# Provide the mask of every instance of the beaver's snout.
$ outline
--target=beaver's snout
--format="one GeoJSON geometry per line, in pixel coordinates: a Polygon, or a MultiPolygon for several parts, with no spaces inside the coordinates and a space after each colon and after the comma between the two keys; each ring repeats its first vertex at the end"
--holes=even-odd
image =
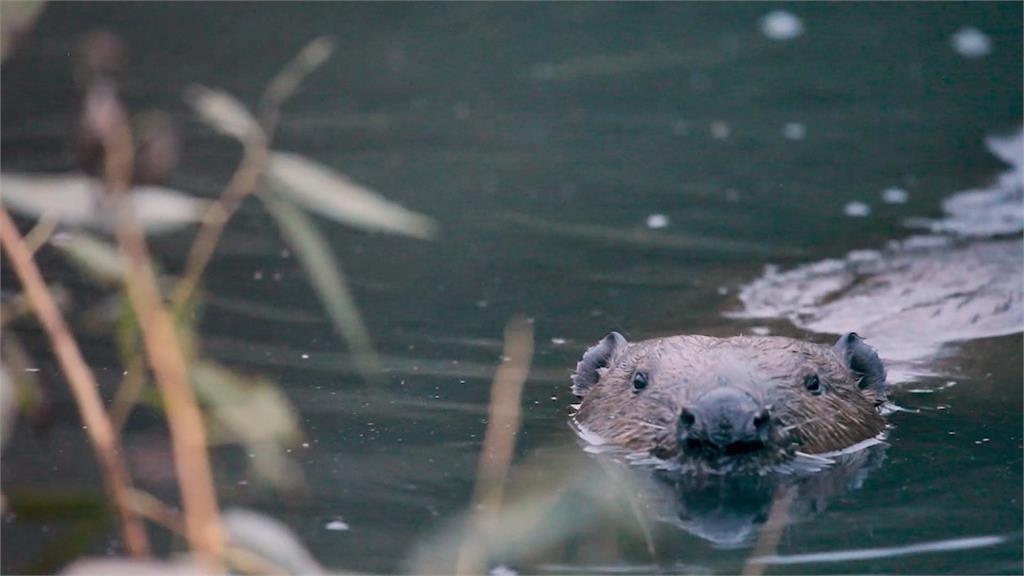
{"type": "Polygon", "coordinates": [[[764,448],[769,437],[771,418],[769,411],[759,405],[748,395],[740,390],[729,388],[718,388],[704,396],[691,406],[681,410],[677,427],[678,445],[688,452],[730,455],[758,450],[764,448]]]}

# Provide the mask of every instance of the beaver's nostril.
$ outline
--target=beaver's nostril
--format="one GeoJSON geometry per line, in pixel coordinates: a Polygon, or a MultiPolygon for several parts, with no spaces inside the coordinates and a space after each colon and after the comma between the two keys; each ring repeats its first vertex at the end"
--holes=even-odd
{"type": "Polygon", "coordinates": [[[683,408],[680,414],[679,422],[682,427],[688,428],[694,425],[696,419],[693,413],[689,409],[683,408]]]}
{"type": "Polygon", "coordinates": [[[753,420],[753,423],[756,429],[761,430],[767,427],[770,422],[770,414],[767,409],[763,409],[757,414],[756,414],[753,420]]]}

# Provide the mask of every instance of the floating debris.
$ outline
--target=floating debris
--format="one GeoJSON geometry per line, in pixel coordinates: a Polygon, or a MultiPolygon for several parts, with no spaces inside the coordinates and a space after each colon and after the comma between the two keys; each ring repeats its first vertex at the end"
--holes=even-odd
{"type": "Polygon", "coordinates": [[[907,202],[909,198],[909,193],[904,189],[896,187],[893,187],[883,190],[881,195],[884,202],[891,204],[902,204],[907,202]]]}
{"type": "Polygon", "coordinates": [[[785,41],[794,39],[802,35],[804,31],[804,26],[802,20],[793,14],[782,10],[777,10],[768,13],[761,19],[760,24],[761,31],[763,35],[770,39],[780,41],[785,41]]]}
{"type": "Polygon", "coordinates": [[[324,527],[326,530],[335,531],[346,531],[350,529],[350,526],[345,522],[339,518],[340,519],[335,519],[326,523],[324,527]]]}
{"type": "Polygon", "coordinates": [[[713,138],[720,140],[727,139],[730,135],[731,131],[729,125],[723,121],[716,121],[711,123],[709,130],[713,138]]]}
{"type": "Polygon", "coordinates": [[[954,50],[961,55],[967,58],[975,59],[983,57],[989,54],[992,49],[992,43],[990,38],[978,29],[974,27],[963,27],[951,36],[951,43],[954,50]]]}
{"type": "Polygon", "coordinates": [[[843,211],[846,216],[853,217],[865,217],[869,215],[871,211],[870,206],[865,203],[857,201],[847,203],[843,208],[843,211]]]}
{"type": "Polygon", "coordinates": [[[646,226],[651,229],[661,229],[669,226],[670,220],[668,216],[664,214],[650,214],[646,220],[646,226]]]}
{"type": "Polygon", "coordinates": [[[789,140],[798,141],[803,140],[806,136],[806,128],[804,124],[797,122],[789,122],[784,125],[782,133],[784,137],[789,140]]]}

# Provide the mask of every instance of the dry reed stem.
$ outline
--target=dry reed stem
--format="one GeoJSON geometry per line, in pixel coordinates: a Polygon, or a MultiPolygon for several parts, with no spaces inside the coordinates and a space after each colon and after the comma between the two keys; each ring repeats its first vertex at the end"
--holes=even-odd
{"type": "Polygon", "coordinates": [[[203,273],[212,257],[227,223],[245,198],[254,193],[265,170],[269,153],[266,138],[260,130],[254,128],[246,141],[243,159],[220,198],[209,206],[204,214],[200,230],[189,251],[183,276],[176,284],[172,298],[172,309],[176,314],[181,312],[198,285],[203,273]]]}
{"type": "Polygon", "coordinates": [[[456,574],[474,573],[481,571],[482,553],[479,537],[490,532],[502,506],[505,482],[510,469],[517,435],[520,425],[521,399],[524,386],[530,370],[534,342],[532,325],[523,318],[513,318],[506,327],[503,353],[504,363],[498,367],[493,380],[487,425],[477,469],[477,480],[472,497],[471,516],[468,523],[467,536],[460,549],[456,565],[456,574]]]}
{"type": "Polygon", "coordinates": [[[132,485],[118,435],[112,425],[99,395],[97,383],[40,274],[28,248],[6,210],[0,207],[0,240],[27,297],[51,343],[52,348],[67,379],[83,422],[101,466],[105,483],[112,496],[120,517],[125,545],[130,555],[137,558],[149,556],[149,545],[143,521],[132,509],[128,502],[132,485]]]}
{"type": "Polygon", "coordinates": [[[761,576],[764,572],[765,564],[756,559],[775,554],[784,531],[789,522],[789,511],[795,489],[780,487],[774,497],[768,518],[762,528],[757,542],[753,551],[745,566],[742,575],[747,576],[761,576]]]}
{"type": "Polygon", "coordinates": [[[171,435],[175,466],[185,514],[185,524],[188,541],[200,564],[208,571],[221,573],[223,566],[224,541],[207,449],[205,426],[191,385],[185,356],[170,313],[163,304],[144,236],[127,197],[131,184],[134,149],[126,114],[117,101],[121,113],[111,124],[104,138],[105,158],[104,172],[107,189],[117,201],[117,238],[122,251],[127,257],[126,288],[141,329],[143,343],[164,402],[171,435]]]}
{"type": "Polygon", "coordinates": [[[29,250],[30,254],[35,254],[41,246],[45,244],[53,234],[59,223],[59,219],[49,214],[43,214],[39,219],[37,223],[24,238],[26,244],[29,250]]]}

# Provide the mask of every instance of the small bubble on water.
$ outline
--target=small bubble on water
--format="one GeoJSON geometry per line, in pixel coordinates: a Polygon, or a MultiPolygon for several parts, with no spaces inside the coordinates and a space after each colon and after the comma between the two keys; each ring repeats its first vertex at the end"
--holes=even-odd
{"type": "Polygon", "coordinates": [[[723,285],[718,287],[717,292],[720,295],[726,295],[730,292],[728,287],[723,285]]]}
{"type": "Polygon", "coordinates": [[[853,217],[865,217],[869,215],[871,211],[870,206],[865,203],[857,201],[847,203],[843,208],[843,211],[846,216],[853,217]]]}
{"type": "Polygon", "coordinates": [[[309,448],[310,446],[311,445],[307,442],[303,442],[302,445],[303,448],[309,448]]]}
{"type": "Polygon", "coordinates": [[[909,198],[909,193],[904,189],[896,187],[891,187],[882,191],[882,198],[884,202],[891,204],[902,204],[907,202],[909,198]]]}
{"type": "Polygon", "coordinates": [[[767,14],[761,18],[760,25],[761,31],[763,35],[772,40],[783,41],[794,39],[802,35],[804,31],[804,25],[801,19],[795,15],[789,12],[781,10],[775,10],[767,14]]]}
{"type": "Polygon", "coordinates": [[[968,26],[960,29],[952,35],[950,41],[954,50],[964,57],[974,59],[983,57],[989,54],[992,49],[992,42],[990,38],[977,28],[968,26]]]}
{"type": "Polygon", "coordinates": [[[556,338],[551,338],[551,343],[557,345],[562,345],[566,343],[566,339],[562,338],[554,337],[556,338]]]}
{"type": "Polygon", "coordinates": [[[784,125],[782,132],[784,138],[796,141],[803,140],[806,136],[806,128],[804,124],[797,122],[789,122],[784,125]]]}
{"type": "Polygon", "coordinates": [[[329,521],[325,524],[324,529],[332,531],[346,531],[350,529],[349,525],[340,518],[329,521]]]}
{"type": "Polygon", "coordinates": [[[651,229],[659,229],[667,227],[670,223],[670,220],[668,216],[664,214],[651,214],[646,219],[646,226],[651,229]]]}
{"type": "Polygon", "coordinates": [[[255,271],[253,275],[253,279],[258,281],[263,279],[263,271],[255,271]]]}
{"type": "Polygon", "coordinates": [[[475,304],[478,308],[483,309],[488,307],[490,303],[486,300],[477,300],[475,304]]]}
{"type": "Polygon", "coordinates": [[[309,358],[309,354],[304,354],[306,353],[300,355],[302,359],[307,359],[309,358]]]}

